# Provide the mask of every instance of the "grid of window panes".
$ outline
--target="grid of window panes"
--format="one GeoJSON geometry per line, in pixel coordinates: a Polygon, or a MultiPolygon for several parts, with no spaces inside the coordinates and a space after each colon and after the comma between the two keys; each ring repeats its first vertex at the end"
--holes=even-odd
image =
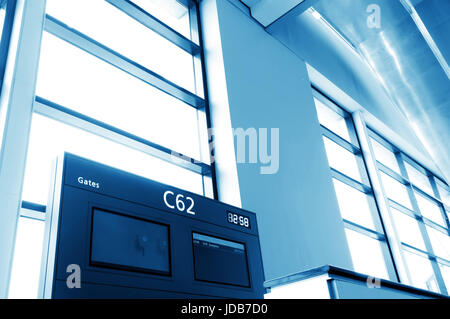
{"type": "Polygon", "coordinates": [[[435,292],[446,293],[450,292],[450,259],[449,214],[449,189],[448,185],[370,129],[369,137],[388,204],[395,229],[401,242],[401,249],[408,273],[407,275],[412,285],[435,292]]]}
{"type": "Polygon", "coordinates": [[[323,131],[323,139],[328,160],[331,169],[334,186],[336,194],[355,271],[380,278],[397,280],[396,274],[393,265],[389,247],[378,211],[373,192],[351,116],[319,92],[313,89],[315,103],[319,121],[323,131]]]}
{"type": "Polygon", "coordinates": [[[23,266],[34,263],[39,264],[33,257],[40,259],[39,251],[43,238],[42,226],[51,180],[52,161],[65,151],[155,180],[213,198],[213,180],[208,141],[207,105],[204,98],[202,61],[198,25],[196,2],[189,0],[47,0],[34,108],[22,198],[22,216],[20,220],[10,290],[10,297],[35,297],[38,277],[25,276],[23,266]]]}

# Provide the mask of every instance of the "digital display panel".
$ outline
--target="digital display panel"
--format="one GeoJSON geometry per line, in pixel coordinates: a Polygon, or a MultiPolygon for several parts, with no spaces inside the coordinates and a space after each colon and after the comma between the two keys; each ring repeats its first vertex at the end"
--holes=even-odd
{"type": "Polygon", "coordinates": [[[91,264],[101,266],[108,266],[113,268],[167,275],[170,275],[169,226],[130,216],[94,208],[92,219],[91,250],[91,264]]]}
{"type": "Polygon", "coordinates": [[[250,287],[246,250],[246,248],[244,244],[215,237],[203,234],[193,233],[194,266],[195,270],[195,279],[197,280],[232,285],[246,287],[250,287]]]}
{"type": "Polygon", "coordinates": [[[240,226],[247,228],[250,228],[250,221],[248,217],[242,215],[227,211],[227,221],[232,224],[240,226]]]}

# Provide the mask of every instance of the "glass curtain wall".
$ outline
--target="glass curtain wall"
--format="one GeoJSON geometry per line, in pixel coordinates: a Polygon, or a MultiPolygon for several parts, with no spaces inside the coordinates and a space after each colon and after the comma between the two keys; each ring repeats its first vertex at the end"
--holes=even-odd
{"type": "Polygon", "coordinates": [[[319,121],[322,128],[324,145],[331,171],[336,195],[344,225],[347,239],[355,271],[379,278],[397,280],[388,243],[384,232],[384,228],[378,212],[370,180],[365,165],[355,128],[350,114],[339,107],[329,99],[318,91],[314,90],[314,99],[319,121]]]}
{"type": "Polygon", "coordinates": [[[361,138],[357,133],[354,127],[352,114],[344,110],[320,92],[313,88],[313,93],[319,121],[322,128],[325,148],[330,166],[339,206],[344,223],[355,271],[376,277],[399,281],[396,264],[400,261],[394,258],[390,248],[397,244],[402,262],[407,267],[403,278],[408,278],[410,284],[418,288],[446,294],[450,291],[450,239],[449,235],[450,189],[447,183],[370,128],[368,128],[369,146],[376,162],[376,176],[370,176],[365,165],[367,159],[363,155],[359,142],[361,138]],[[386,236],[383,219],[378,208],[380,204],[375,197],[369,180],[378,179],[381,183],[383,198],[388,207],[393,224],[394,237],[399,239],[398,243],[390,242],[386,236]]]}
{"type": "Polygon", "coordinates": [[[66,151],[148,178],[209,197],[214,197],[213,171],[209,149],[208,127],[209,117],[205,98],[201,43],[197,13],[197,4],[190,0],[132,0],[47,0],[34,108],[23,188],[21,216],[19,222],[9,297],[32,298],[37,297],[37,290],[46,206],[49,195],[51,171],[54,159],[66,151]]]}

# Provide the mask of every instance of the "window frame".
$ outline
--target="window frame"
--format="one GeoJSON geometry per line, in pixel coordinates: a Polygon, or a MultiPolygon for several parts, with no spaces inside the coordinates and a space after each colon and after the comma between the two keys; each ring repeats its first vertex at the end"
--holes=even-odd
{"type": "Polygon", "coordinates": [[[314,97],[341,116],[345,119],[351,142],[346,140],[323,125],[319,123],[322,131],[322,135],[326,137],[351,153],[355,156],[358,163],[359,171],[361,175],[362,182],[356,180],[335,169],[330,166],[331,177],[361,192],[368,197],[370,210],[376,231],[342,218],[344,227],[376,240],[378,240],[381,248],[387,273],[390,279],[399,281],[398,272],[395,265],[392,253],[391,245],[386,235],[385,226],[381,217],[379,207],[374,192],[372,183],[365,160],[354,120],[352,114],[342,108],[334,101],[326,95],[315,86],[311,84],[314,97]]]}
{"type": "MultiPolygon", "coordinates": [[[[450,287],[446,287],[438,263],[449,264],[450,261],[435,255],[430,238],[426,229],[427,226],[450,236],[450,225],[445,204],[441,201],[439,192],[437,188],[436,179],[440,180],[440,182],[448,187],[444,181],[437,177],[431,172],[413,159],[400,149],[389,142],[381,136],[371,127],[367,126],[369,136],[384,146],[393,151],[396,157],[401,174],[399,174],[393,171],[374,159],[378,171],[386,174],[403,184],[407,190],[412,209],[409,209],[398,203],[386,197],[385,199],[388,204],[390,210],[391,206],[417,220],[426,249],[425,251],[402,242],[400,242],[401,250],[405,249],[409,251],[426,255],[432,266],[439,290],[444,294],[449,294],[450,287]],[[423,216],[420,210],[416,193],[437,205],[446,224],[446,228],[423,216]],[[434,194],[429,194],[411,181],[408,172],[406,168],[405,163],[409,164],[427,177],[432,190],[434,194]]],[[[407,270],[408,275],[411,279],[412,274],[407,270]]]]}
{"type": "MultiPolygon", "coordinates": [[[[218,198],[214,157],[213,151],[205,155],[205,143],[213,143],[209,131],[211,124],[204,62],[203,42],[200,22],[198,2],[193,0],[184,0],[183,4],[187,6],[190,17],[191,39],[188,39],[140,7],[128,0],[103,0],[121,11],[185,51],[192,55],[194,78],[197,92],[201,92],[201,96],[183,88],[151,70],[120,54],[80,32],[66,25],[57,19],[45,13],[44,24],[41,32],[47,32],[68,43],[100,59],[175,98],[186,103],[186,107],[191,107],[204,114],[207,132],[201,132],[205,127],[199,124],[200,155],[203,160],[194,159],[172,150],[159,144],[139,137],[98,120],[89,117],[39,96],[35,96],[33,112],[108,139],[112,141],[138,150],[146,154],[202,175],[203,185],[203,195],[214,199],[218,198]]],[[[20,217],[34,218],[42,220],[46,207],[42,205],[25,201],[21,201],[20,217]]],[[[206,149],[211,149],[208,145],[206,149]]]]}

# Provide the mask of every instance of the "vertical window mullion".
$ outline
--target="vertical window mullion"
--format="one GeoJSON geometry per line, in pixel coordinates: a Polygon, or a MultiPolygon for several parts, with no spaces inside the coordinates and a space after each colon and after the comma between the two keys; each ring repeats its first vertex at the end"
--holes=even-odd
{"type": "Polygon", "coordinates": [[[355,126],[355,132],[358,138],[361,148],[361,152],[367,168],[367,173],[371,183],[376,204],[378,208],[378,212],[385,236],[388,249],[390,254],[389,259],[385,261],[389,263],[391,271],[395,273],[395,277],[399,282],[410,283],[406,269],[406,264],[402,255],[400,241],[390,214],[387,198],[382,184],[373,150],[369,142],[369,136],[363,115],[360,111],[357,111],[352,114],[353,121],[355,126]]]}
{"type": "Polygon", "coordinates": [[[447,227],[448,230],[450,230],[450,221],[446,212],[446,210],[445,205],[437,187],[437,184],[434,176],[428,176],[429,178],[430,183],[434,193],[434,197],[438,199],[440,201],[438,204],[440,210],[443,218],[445,220],[447,227]]]}
{"type": "MultiPolygon", "coordinates": [[[[194,41],[197,39],[199,44],[200,49],[197,56],[200,61],[200,69],[198,69],[199,65],[195,63],[195,57],[194,60],[195,74],[201,74],[201,85],[204,97],[204,111],[207,131],[206,138],[207,139],[202,142],[207,144],[207,155],[204,156],[209,159],[210,165],[210,171],[207,177],[203,176],[203,183],[209,188],[207,193],[204,195],[209,195],[214,199],[218,200],[218,191],[216,177],[216,172],[214,156],[214,140],[212,128],[210,108],[209,107],[208,88],[206,79],[205,56],[204,52],[203,39],[199,7],[199,3],[196,1],[192,1],[188,0],[191,4],[190,16],[191,26],[191,34],[194,41]],[[194,25],[196,26],[195,30],[192,29],[194,25]]],[[[196,75],[196,81],[199,79],[196,75]]]]}
{"type": "Polygon", "coordinates": [[[379,215],[377,204],[374,197],[370,179],[364,157],[361,151],[360,140],[356,131],[352,116],[322,94],[313,87],[313,94],[320,124],[324,127],[324,143],[331,170],[336,181],[361,191],[360,187],[356,187],[355,183],[363,187],[364,199],[369,203],[368,207],[370,214],[363,217],[354,215],[355,205],[363,204],[357,194],[349,195],[339,195],[338,184],[334,185],[344,223],[348,226],[352,224],[357,228],[351,232],[346,230],[347,239],[355,270],[365,272],[372,276],[377,275],[398,280],[398,276],[392,259],[390,247],[385,235],[384,227],[379,215]],[[368,234],[357,230],[361,227],[366,228],[367,226],[378,234],[377,238],[369,237],[379,245],[380,250],[371,257],[362,251],[354,241],[355,237],[349,236],[354,232],[362,234],[360,240],[365,241],[368,234]],[[354,170],[349,169],[346,160],[354,160],[354,170]],[[348,176],[357,170],[358,176],[348,176]],[[357,258],[366,258],[365,263],[357,258]],[[372,265],[366,263],[371,259],[372,265]],[[345,156],[349,152],[352,156],[345,156]],[[352,182],[355,177],[358,181],[352,182]],[[371,222],[366,218],[370,216],[371,222]]]}
{"type": "MultiPolygon", "coordinates": [[[[435,256],[431,242],[424,223],[422,214],[419,207],[411,182],[409,182],[407,188],[408,194],[414,211],[419,217],[419,227],[428,253],[435,256]]],[[[445,294],[447,294],[447,290],[445,286],[443,278],[438,264],[435,258],[429,258],[433,269],[436,281],[440,291],[445,294]]],[[[410,179],[404,163],[404,156],[401,152],[397,152],[396,155],[400,170],[402,175],[409,181],[410,179]]]]}

